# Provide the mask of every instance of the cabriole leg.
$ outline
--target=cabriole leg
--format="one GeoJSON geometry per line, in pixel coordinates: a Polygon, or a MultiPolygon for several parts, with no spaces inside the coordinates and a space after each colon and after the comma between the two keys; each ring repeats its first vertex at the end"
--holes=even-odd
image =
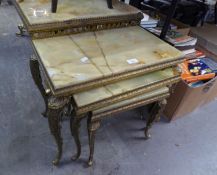
{"type": "Polygon", "coordinates": [[[94,148],[95,142],[95,138],[96,130],[100,127],[100,123],[99,119],[98,121],[91,121],[91,116],[92,118],[91,114],[88,118],[87,124],[88,128],[88,132],[89,144],[90,153],[89,155],[88,166],[92,166],[93,162],[94,148]]]}
{"type": "Polygon", "coordinates": [[[61,119],[63,115],[63,110],[65,106],[69,103],[69,99],[62,97],[58,98],[54,97],[50,97],[48,100],[48,109],[47,114],[50,131],[51,133],[54,137],[58,149],[55,160],[54,159],[52,163],[55,165],[58,165],[62,155],[62,147],[63,141],[61,135],[61,119]]]}
{"type": "Polygon", "coordinates": [[[76,146],[77,150],[75,155],[73,157],[72,155],[72,160],[76,160],[80,157],[81,151],[81,145],[79,135],[80,123],[82,119],[83,118],[79,118],[75,116],[72,117],[71,115],[70,123],[71,133],[74,139],[76,146]]]}
{"type": "Polygon", "coordinates": [[[61,136],[61,121],[63,116],[64,110],[65,107],[69,107],[70,97],[69,98],[65,97],[54,97],[46,93],[45,89],[44,89],[41,76],[39,67],[39,63],[36,57],[32,56],[30,60],[30,68],[33,79],[41,94],[44,100],[46,107],[46,111],[42,114],[49,119],[48,120],[48,121],[51,134],[54,136],[55,141],[57,145],[58,151],[55,159],[52,163],[55,165],[58,165],[62,155],[62,141],[63,143],[61,136]]]}

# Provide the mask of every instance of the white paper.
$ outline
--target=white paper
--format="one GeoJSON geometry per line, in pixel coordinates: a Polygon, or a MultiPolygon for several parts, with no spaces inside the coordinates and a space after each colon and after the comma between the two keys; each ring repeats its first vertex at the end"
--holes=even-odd
{"type": "Polygon", "coordinates": [[[79,60],[83,63],[89,63],[89,61],[88,57],[84,57],[79,60]]]}
{"type": "Polygon", "coordinates": [[[133,59],[128,59],[127,62],[129,64],[136,64],[140,62],[135,58],[131,58],[133,59]]]}
{"type": "Polygon", "coordinates": [[[149,15],[144,13],[143,14],[143,20],[142,18],[141,22],[146,21],[150,20],[149,19],[149,15]]]}

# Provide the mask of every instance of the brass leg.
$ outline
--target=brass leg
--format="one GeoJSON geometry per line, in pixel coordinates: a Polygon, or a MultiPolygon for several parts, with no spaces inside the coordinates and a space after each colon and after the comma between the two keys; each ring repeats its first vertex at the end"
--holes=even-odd
{"type": "Polygon", "coordinates": [[[44,110],[46,111],[41,114],[45,117],[46,117],[46,114],[48,110],[48,100],[49,94],[47,94],[44,88],[42,83],[42,79],[40,73],[39,67],[39,63],[36,57],[34,56],[32,56],[30,60],[30,69],[34,82],[38,88],[44,100],[46,109],[44,110]]]}
{"type": "Polygon", "coordinates": [[[92,166],[93,162],[94,149],[95,141],[95,137],[96,131],[100,126],[100,121],[96,121],[92,122],[91,119],[92,116],[90,115],[88,118],[87,122],[88,130],[89,145],[90,153],[89,155],[88,166],[92,166]]]}
{"type": "Polygon", "coordinates": [[[81,145],[79,135],[80,123],[82,119],[83,118],[78,118],[75,116],[73,117],[71,117],[70,122],[71,133],[74,139],[76,145],[77,151],[75,155],[73,157],[72,155],[72,160],[76,160],[80,157],[81,151],[81,145]]]}
{"type": "Polygon", "coordinates": [[[23,27],[25,26],[21,24],[19,25],[18,26],[19,32],[16,33],[17,36],[24,36],[24,35],[26,31],[25,27],[23,27]]]}
{"type": "Polygon", "coordinates": [[[149,135],[149,130],[153,124],[155,122],[153,121],[159,120],[159,119],[161,115],[164,110],[167,103],[167,101],[168,100],[164,99],[160,101],[153,106],[151,113],[148,119],[147,118],[146,126],[144,132],[146,140],[147,139],[151,137],[150,133],[149,135]]]}
{"type": "Polygon", "coordinates": [[[56,110],[48,109],[48,120],[51,133],[53,135],[57,145],[58,149],[58,150],[55,160],[54,160],[51,162],[55,165],[58,165],[62,155],[62,146],[63,142],[62,144],[61,131],[60,118],[59,116],[60,110],[56,110]]]}
{"type": "Polygon", "coordinates": [[[48,121],[50,130],[52,135],[53,135],[57,145],[58,149],[58,151],[55,159],[52,163],[55,165],[58,165],[62,155],[62,141],[63,143],[61,136],[61,125],[60,125],[62,117],[64,112],[64,108],[66,107],[70,108],[70,103],[69,105],[70,99],[70,97],[54,97],[47,94],[44,88],[42,83],[42,79],[40,73],[38,60],[34,57],[33,56],[30,60],[30,68],[33,79],[39,90],[44,100],[46,107],[46,111],[43,115],[47,117],[48,117],[48,121]]]}
{"type": "Polygon", "coordinates": [[[58,165],[62,155],[62,145],[63,143],[61,135],[61,118],[63,114],[63,108],[69,103],[69,99],[64,97],[60,98],[50,97],[48,101],[48,107],[47,116],[48,118],[49,126],[51,133],[54,137],[55,141],[57,145],[58,151],[55,159],[52,163],[55,165],[58,165]]]}

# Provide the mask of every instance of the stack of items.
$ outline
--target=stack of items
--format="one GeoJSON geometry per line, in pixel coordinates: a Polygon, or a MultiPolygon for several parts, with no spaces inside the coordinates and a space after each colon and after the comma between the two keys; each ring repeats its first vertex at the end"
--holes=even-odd
{"type": "Polygon", "coordinates": [[[53,164],[58,164],[62,154],[62,144],[60,122],[63,114],[69,114],[72,134],[75,140],[77,151],[75,158],[79,158],[81,151],[81,146],[78,133],[81,120],[87,117],[90,152],[88,164],[92,166],[95,132],[99,128],[101,120],[118,112],[124,111],[136,108],[150,103],[157,102],[147,120],[145,131],[145,137],[149,137],[148,130],[158,116],[159,117],[166,104],[166,99],[170,94],[169,88],[181,79],[180,74],[177,70],[177,65],[183,61],[183,54],[175,48],[138,26],[142,17],[140,11],[118,0],[113,0],[113,9],[108,9],[106,1],[98,0],[90,0],[86,1],[74,0],[63,0],[59,2],[56,15],[51,13],[49,7],[49,1],[42,1],[26,0],[15,4],[31,37],[36,57],[30,61],[32,75],[43,96],[48,109],[46,113],[49,123],[51,132],[55,137],[58,147],[58,154],[53,164]],[[39,72],[39,64],[44,74],[45,83],[41,83],[41,76],[39,72]],[[37,16],[33,14],[40,8],[47,12],[37,16]],[[49,91],[44,90],[43,84],[48,86],[49,91]]]}
{"type": "MultiPolygon", "coordinates": [[[[195,46],[197,42],[197,38],[192,37],[187,35],[181,34],[183,33],[176,31],[178,30],[169,30],[166,36],[166,40],[170,43],[175,47],[181,51],[187,56],[190,55],[195,54],[196,50],[195,51],[195,46]]],[[[161,28],[153,28],[148,30],[152,31],[151,32],[159,36],[161,32],[161,28]]]]}
{"type": "MultiPolygon", "coordinates": [[[[173,24],[170,24],[170,29],[167,34],[165,39],[175,47],[181,51],[186,55],[190,55],[195,54],[195,46],[197,42],[197,38],[192,37],[181,33],[182,32],[177,31],[177,26],[173,24]]],[[[158,36],[160,36],[162,30],[163,24],[164,26],[164,21],[159,21],[156,19],[155,19],[144,13],[143,12],[144,17],[141,21],[140,26],[148,30],[158,36]]]]}
{"type": "MultiPolygon", "coordinates": [[[[141,27],[150,31],[154,30],[153,31],[153,34],[156,28],[157,30],[157,32],[156,30],[157,33],[159,28],[163,28],[162,27],[164,23],[164,22],[161,21],[157,19],[152,17],[145,13],[143,13],[143,17],[144,16],[140,23],[140,25],[141,27]]],[[[170,29],[175,30],[177,29],[177,26],[173,24],[170,24],[170,29]]]]}
{"type": "Polygon", "coordinates": [[[157,27],[158,21],[159,20],[155,19],[144,13],[143,12],[143,16],[144,16],[142,20],[141,21],[140,26],[143,28],[147,29],[151,29],[157,27]]]}
{"type": "Polygon", "coordinates": [[[173,46],[180,50],[186,55],[192,54],[195,53],[196,49],[195,51],[195,46],[197,42],[197,38],[192,37],[187,35],[185,35],[175,30],[172,30],[168,31],[168,32],[166,37],[169,42],[172,43],[173,46]]]}
{"type": "Polygon", "coordinates": [[[202,85],[208,81],[212,79],[216,76],[217,72],[217,62],[215,61],[211,58],[207,57],[200,51],[196,51],[197,58],[189,60],[184,61],[183,63],[178,66],[182,69],[182,74],[181,76],[184,81],[190,86],[193,87],[197,87],[202,85]]]}

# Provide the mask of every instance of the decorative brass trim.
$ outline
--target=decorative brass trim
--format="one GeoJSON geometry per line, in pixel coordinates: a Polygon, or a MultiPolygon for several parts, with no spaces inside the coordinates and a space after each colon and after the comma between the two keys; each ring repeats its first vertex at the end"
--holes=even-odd
{"type": "Polygon", "coordinates": [[[131,104],[121,107],[116,108],[112,110],[106,111],[102,113],[97,114],[93,116],[92,117],[92,122],[95,121],[101,120],[104,117],[108,117],[113,114],[121,112],[132,109],[145,105],[161,100],[169,97],[170,94],[169,93],[165,93],[165,94],[160,95],[144,100],[136,102],[135,102],[132,104],[131,104]]]}
{"type": "Polygon", "coordinates": [[[39,39],[51,37],[61,36],[74,34],[88,32],[104,30],[108,29],[126,27],[139,25],[139,21],[130,20],[132,21],[130,21],[116,21],[118,22],[113,21],[112,23],[91,24],[83,26],[68,27],[55,29],[55,28],[47,30],[36,31],[32,32],[31,31],[29,32],[32,39],[39,39]]]}
{"type": "Polygon", "coordinates": [[[66,105],[69,104],[70,100],[70,97],[66,98],[68,97],[59,97],[57,98],[52,96],[48,98],[48,108],[53,109],[57,109],[62,108],[66,105]]]}
{"type": "Polygon", "coordinates": [[[178,76],[165,80],[164,80],[160,82],[154,83],[150,85],[136,89],[133,90],[122,94],[105,99],[102,100],[95,103],[90,104],[79,108],[77,106],[76,109],[76,115],[80,115],[85,113],[88,112],[99,109],[100,108],[113,104],[127,99],[132,98],[147,92],[153,90],[176,83],[176,82],[180,81],[180,76],[178,76]]]}
{"type": "Polygon", "coordinates": [[[175,66],[180,63],[181,63],[183,59],[181,58],[178,59],[174,61],[158,63],[154,65],[145,66],[134,70],[130,70],[125,72],[117,73],[106,77],[100,78],[94,80],[88,81],[74,85],[73,85],[59,89],[55,89],[51,81],[52,80],[49,80],[52,85],[51,87],[52,93],[56,96],[60,96],[63,94],[70,94],[77,93],[82,91],[87,90],[101,86],[107,85],[110,84],[123,80],[136,77],[141,76],[147,73],[155,71],[164,69],[170,67],[175,66]]]}

